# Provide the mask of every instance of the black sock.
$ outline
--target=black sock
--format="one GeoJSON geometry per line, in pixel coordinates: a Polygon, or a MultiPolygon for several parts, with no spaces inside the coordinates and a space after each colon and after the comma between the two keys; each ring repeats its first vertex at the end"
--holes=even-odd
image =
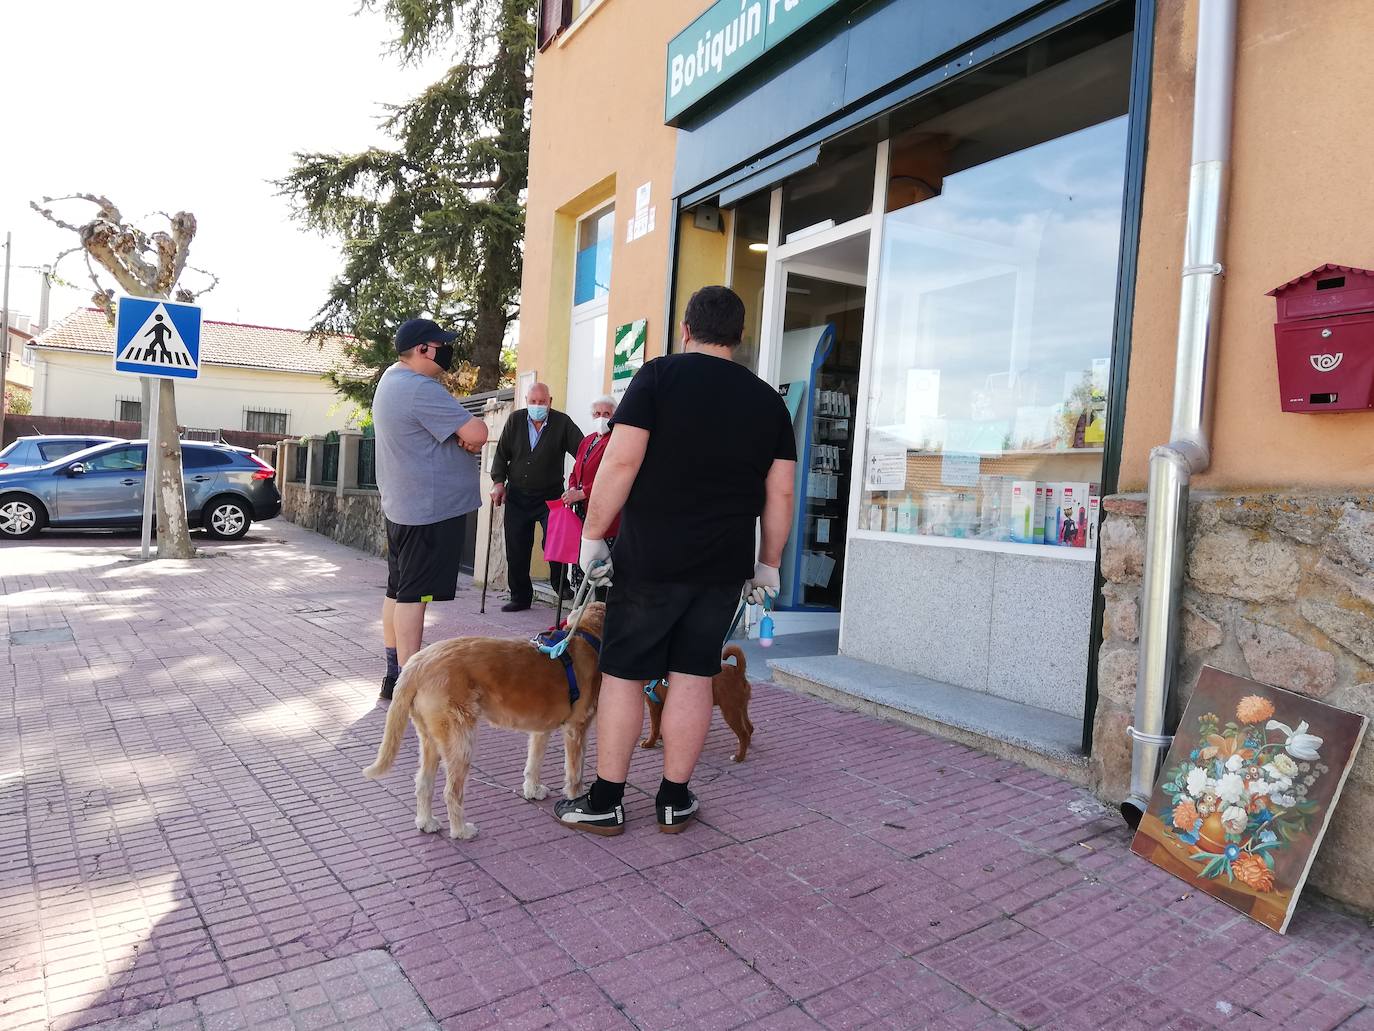
{"type": "Polygon", "coordinates": [[[675,809],[688,807],[690,798],[687,782],[675,782],[663,777],[656,798],[656,807],[671,806],[675,809]]]}
{"type": "Polygon", "coordinates": [[[622,803],[624,794],[625,782],[613,782],[605,780],[598,776],[589,792],[589,804],[592,809],[599,811],[609,810],[622,803]]]}
{"type": "Polygon", "coordinates": [[[386,672],[386,677],[398,677],[400,673],[400,667],[398,660],[397,649],[393,647],[385,648],[386,672]]]}

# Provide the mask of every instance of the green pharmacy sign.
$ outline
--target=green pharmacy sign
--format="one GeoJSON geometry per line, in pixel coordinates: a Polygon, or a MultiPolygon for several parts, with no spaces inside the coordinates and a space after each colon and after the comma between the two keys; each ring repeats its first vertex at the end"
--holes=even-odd
{"type": "Polygon", "coordinates": [[[643,319],[616,327],[614,338],[612,381],[612,394],[618,399],[624,394],[635,374],[644,363],[647,339],[647,319],[643,319]]]}
{"type": "Polygon", "coordinates": [[[840,5],[852,6],[852,0],[719,0],[669,43],[667,65],[665,119],[669,123],[825,12],[840,5]]]}

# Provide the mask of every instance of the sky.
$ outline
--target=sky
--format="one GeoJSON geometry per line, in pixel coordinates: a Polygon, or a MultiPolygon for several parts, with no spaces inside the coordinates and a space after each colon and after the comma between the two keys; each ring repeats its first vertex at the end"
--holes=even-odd
{"type": "MultiPolygon", "coordinates": [[[[201,299],[205,318],[291,328],[307,328],[340,264],[337,242],[303,231],[269,181],[287,174],[296,151],[354,151],[385,142],[378,123],[385,104],[406,101],[442,72],[442,58],[406,68],[386,50],[392,31],[376,13],[356,14],[360,0],[244,0],[232,4],[158,0],[51,0],[0,5],[0,36],[5,42],[3,149],[0,153],[0,231],[13,233],[10,310],[37,316],[40,276],[36,269],[76,243],[75,234],[55,227],[29,208],[29,200],[78,192],[106,195],[128,217],[153,230],[166,223],[139,217],[156,210],[193,212],[199,224],[189,263],[218,273],[221,284],[201,299]]],[[[52,289],[50,321],[89,303],[93,288],[79,253],[65,259],[58,272],[77,287],[52,289]]],[[[53,210],[77,225],[95,213],[87,202],[68,201],[53,210]]],[[[189,273],[182,281],[191,286],[205,281],[189,273]]]]}

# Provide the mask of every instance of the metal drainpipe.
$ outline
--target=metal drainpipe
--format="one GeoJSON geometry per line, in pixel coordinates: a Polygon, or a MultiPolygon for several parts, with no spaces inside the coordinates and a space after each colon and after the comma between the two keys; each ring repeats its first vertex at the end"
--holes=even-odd
{"type": "Polygon", "coordinates": [[[1174,672],[1187,533],[1190,477],[1210,465],[1210,436],[1216,344],[1219,334],[1222,279],[1221,249],[1225,223],[1234,87],[1236,0],[1199,0],[1192,157],[1178,331],[1174,400],[1170,443],[1152,449],[1149,466],[1140,638],[1134,722],[1127,732],[1133,738],[1130,794],[1120,808],[1130,826],[1137,826],[1148,805],[1163,749],[1173,739],[1164,733],[1166,708],[1174,672]]]}

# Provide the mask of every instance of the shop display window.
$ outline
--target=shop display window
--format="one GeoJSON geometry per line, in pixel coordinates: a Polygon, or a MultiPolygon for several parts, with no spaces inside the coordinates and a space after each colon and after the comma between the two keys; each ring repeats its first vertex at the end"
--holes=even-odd
{"type": "Polygon", "coordinates": [[[877,288],[859,529],[883,534],[974,539],[1092,550],[1094,546],[1105,433],[1127,135],[1125,114],[1064,130],[1062,108],[1052,113],[1037,139],[1037,113],[1019,107],[1012,96],[998,108],[972,104],[965,119],[958,110],[893,140],[877,288]]]}

